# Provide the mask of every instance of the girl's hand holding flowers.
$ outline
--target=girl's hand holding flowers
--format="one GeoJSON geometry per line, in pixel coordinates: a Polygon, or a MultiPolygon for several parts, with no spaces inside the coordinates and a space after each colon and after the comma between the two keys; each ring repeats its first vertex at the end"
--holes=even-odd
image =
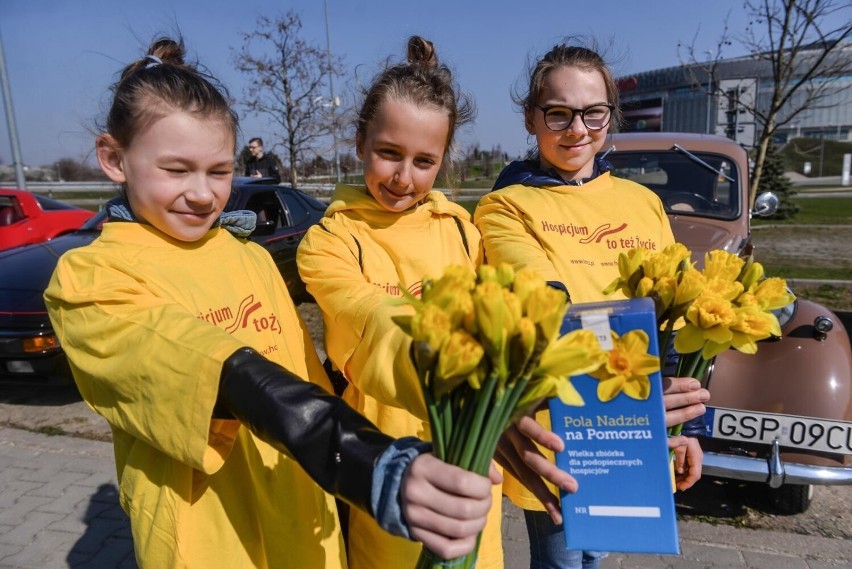
{"type": "MultiPolygon", "coordinates": [[[[705,384],[709,366],[715,356],[730,348],[749,354],[757,353],[758,341],[781,335],[780,324],[772,311],[784,307],[795,299],[781,278],[765,278],[763,266],[750,258],[744,259],[721,250],[712,251],[705,255],[704,270],[697,270],[690,261],[691,252],[679,242],[657,253],[639,249],[633,249],[619,256],[619,276],[604,292],[609,295],[619,289],[629,298],[647,296],[654,300],[660,338],[660,350],[664,355],[671,347],[679,354],[675,375],[695,378],[705,384]]],[[[680,424],[670,431],[678,435],[680,424]]]]}
{"type": "MultiPolygon", "coordinates": [[[[412,360],[417,370],[429,415],[434,454],[442,460],[479,474],[488,473],[499,440],[507,427],[536,408],[543,399],[558,396],[568,404],[582,405],[582,400],[570,381],[569,376],[595,371],[607,358],[592,331],[580,330],[559,337],[568,302],[565,293],[549,287],[539,275],[526,271],[514,272],[508,264],[497,267],[482,265],[475,274],[461,267],[451,267],[438,279],[424,279],[421,299],[408,295],[405,301],[413,307],[414,315],[395,318],[396,322],[412,336],[412,360]]],[[[424,549],[417,567],[445,567],[445,562],[424,549]]],[[[473,567],[476,556],[475,552],[450,562],[455,567],[473,567]]],[[[574,480],[563,480],[569,488],[574,480]]],[[[522,455],[520,465],[528,460],[522,455]]]]}

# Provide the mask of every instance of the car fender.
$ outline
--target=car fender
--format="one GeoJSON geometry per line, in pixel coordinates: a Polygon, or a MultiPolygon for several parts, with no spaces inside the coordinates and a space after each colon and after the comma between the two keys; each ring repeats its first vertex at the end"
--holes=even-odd
{"type": "Polygon", "coordinates": [[[852,421],[852,353],[848,333],[840,319],[833,313],[817,303],[799,299],[792,319],[782,329],[782,338],[760,342],[757,353],[750,355],[729,350],[717,356],[708,384],[712,406],[846,421],[852,421]],[[814,326],[815,320],[821,317],[831,318],[833,329],[821,336],[814,326]]]}

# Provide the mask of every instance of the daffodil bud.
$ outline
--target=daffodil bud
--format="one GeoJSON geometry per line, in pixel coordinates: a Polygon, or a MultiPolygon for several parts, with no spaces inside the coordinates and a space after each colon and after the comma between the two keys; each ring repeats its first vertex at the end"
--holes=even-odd
{"type": "Polygon", "coordinates": [[[703,291],[705,283],[704,275],[699,271],[691,269],[686,271],[682,272],[677,287],[674,300],[674,304],[678,306],[693,301],[703,291]]]}
{"type": "Polygon", "coordinates": [[[742,283],[745,290],[749,291],[764,278],[764,267],[759,263],[754,261],[753,257],[749,256],[739,278],[742,283]]]}
{"type": "Polygon", "coordinates": [[[654,280],[648,277],[642,277],[638,282],[633,293],[632,297],[646,297],[650,295],[654,288],[654,280]]]}
{"type": "Polygon", "coordinates": [[[495,266],[485,264],[481,265],[477,268],[477,282],[481,283],[490,282],[497,282],[497,270],[495,266]]]}
{"type": "Polygon", "coordinates": [[[478,284],[473,295],[473,302],[475,310],[475,326],[487,354],[495,362],[502,358],[504,348],[507,337],[506,323],[511,320],[505,301],[502,287],[494,279],[478,284]]]}
{"type": "Polygon", "coordinates": [[[773,277],[761,281],[753,291],[759,305],[765,310],[775,310],[788,305],[794,301],[795,297],[789,290],[784,279],[773,277]]]}
{"type": "Polygon", "coordinates": [[[512,336],[509,341],[509,356],[510,358],[509,377],[514,378],[519,376],[524,372],[535,349],[537,336],[536,327],[533,321],[527,317],[523,317],[518,324],[515,335],[512,336]]]}
{"type": "Polygon", "coordinates": [[[511,264],[503,262],[498,265],[496,275],[497,282],[504,287],[510,287],[515,279],[515,272],[511,264]]]}

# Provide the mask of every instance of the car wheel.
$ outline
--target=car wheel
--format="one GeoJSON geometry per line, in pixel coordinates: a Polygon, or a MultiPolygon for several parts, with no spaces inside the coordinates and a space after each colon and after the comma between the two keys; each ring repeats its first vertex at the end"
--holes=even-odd
{"type": "Polygon", "coordinates": [[[786,484],[776,489],[769,489],[770,498],[773,504],[782,515],[793,515],[805,512],[810,506],[814,493],[814,485],[804,485],[786,484]]]}

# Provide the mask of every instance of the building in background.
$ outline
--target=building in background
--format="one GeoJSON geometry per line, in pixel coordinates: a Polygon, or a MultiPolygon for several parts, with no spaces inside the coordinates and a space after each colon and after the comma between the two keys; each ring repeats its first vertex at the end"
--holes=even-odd
{"type": "MultiPolygon", "coordinates": [[[[770,62],[750,56],[716,61],[713,81],[706,66],[700,64],[649,71],[619,78],[618,83],[625,123],[621,131],[663,131],[709,133],[730,137],[748,148],[755,147],[761,126],[752,113],[739,103],[736,95],[739,90],[739,100],[759,109],[768,106],[773,86],[770,62]]],[[[848,75],[834,79],[827,97],[777,130],[775,142],[782,144],[792,137],[808,137],[852,141],[852,76],[848,75]]],[[[852,44],[836,53],[837,57],[852,58],[852,44]]],[[[800,100],[806,94],[801,90],[795,95],[800,100]]],[[[784,120],[786,116],[783,110],[779,119],[784,120]]]]}

